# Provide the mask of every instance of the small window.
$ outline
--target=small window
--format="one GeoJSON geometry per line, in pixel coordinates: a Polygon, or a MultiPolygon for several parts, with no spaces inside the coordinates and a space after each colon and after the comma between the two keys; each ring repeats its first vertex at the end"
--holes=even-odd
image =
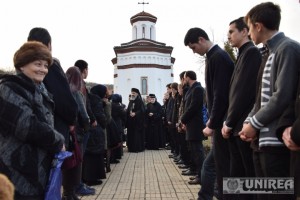
{"type": "Polygon", "coordinates": [[[148,78],[146,77],[141,77],[141,95],[147,95],[148,94],[148,90],[147,92],[148,88],[148,78]]]}
{"type": "Polygon", "coordinates": [[[145,38],[145,27],[143,27],[142,30],[142,38],[145,38]]]}

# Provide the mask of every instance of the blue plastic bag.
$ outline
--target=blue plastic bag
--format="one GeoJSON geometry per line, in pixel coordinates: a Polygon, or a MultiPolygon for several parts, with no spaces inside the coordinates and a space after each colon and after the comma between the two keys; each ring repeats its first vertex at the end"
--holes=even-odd
{"type": "Polygon", "coordinates": [[[61,200],[61,187],[62,183],[61,172],[61,166],[64,160],[72,155],[72,153],[67,151],[63,151],[58,153],[56,153],[52,163],[52,167],[50,172],[49,179],[46,189],[45,198],[45,200],[61,200]]]}

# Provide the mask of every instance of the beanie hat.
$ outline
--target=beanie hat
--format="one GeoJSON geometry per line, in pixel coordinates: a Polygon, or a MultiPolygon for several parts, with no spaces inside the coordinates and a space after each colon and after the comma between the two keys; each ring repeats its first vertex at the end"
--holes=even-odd
{"type": "Polygon", "coordinates": [[[152,98],[156,98],[155,94],[149,94],[149,97],[152,98]]]}
{"type": "Polygon", "coordinates": [[[49,49],[45,45],[40,42],[34,41],[29,41],[31,42],[27,42],[21,46],[19,50],[17,50],[15,54],[13,59],[14,65],[17,71],[20,71],[20,68],[32,62],[39,60],[47,61],[48,62],[48,66],[50,66],[52,63],[53,62],[51,53],[49,49]]]}
{"type": "Polygon", "coordinates": [[[131,91],[132,92],[134,92],[138,94],[139,95],[140,95],[140,91],[136,88],[132,88],[131,91]]]}
{"type": "Polygon", "coordinates": [[[92,93],[100,97],[100,98],[104,98],[106,94],[107,90],[107,87],[104,85],[99,84],[94,86],[91,88],[91,93],[92,93]]]}

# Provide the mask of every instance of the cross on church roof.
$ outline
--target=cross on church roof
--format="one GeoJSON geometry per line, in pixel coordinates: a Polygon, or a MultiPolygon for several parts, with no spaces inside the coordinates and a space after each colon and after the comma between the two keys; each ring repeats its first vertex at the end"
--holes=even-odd
{"type": "MultiPolygon", "coordinates": [[[[149,4],[149,2],[144,2],[145,1],[143,0],[143,2],[137,2],[139,3],[137,4],[142,4],[143,6],[143,13],[144,11],[144,6],[145,4],[149,4]]],[[[300,1],[300,0],[299,0],[299,1],[300,1]]]]}

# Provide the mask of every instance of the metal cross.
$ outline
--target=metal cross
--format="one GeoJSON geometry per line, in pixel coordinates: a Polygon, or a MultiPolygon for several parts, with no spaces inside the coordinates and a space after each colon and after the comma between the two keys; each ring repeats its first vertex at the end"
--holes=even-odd
{"type": "Polygon", "coordinates": [[[144,11],[144,6],[145,4],[149,4],[149,2],[144,2],[145,1],[143,0],[143,2],[137,2],[139,3],[137,4],[142,4],[143,6],[143,13],[144,11]]]}

